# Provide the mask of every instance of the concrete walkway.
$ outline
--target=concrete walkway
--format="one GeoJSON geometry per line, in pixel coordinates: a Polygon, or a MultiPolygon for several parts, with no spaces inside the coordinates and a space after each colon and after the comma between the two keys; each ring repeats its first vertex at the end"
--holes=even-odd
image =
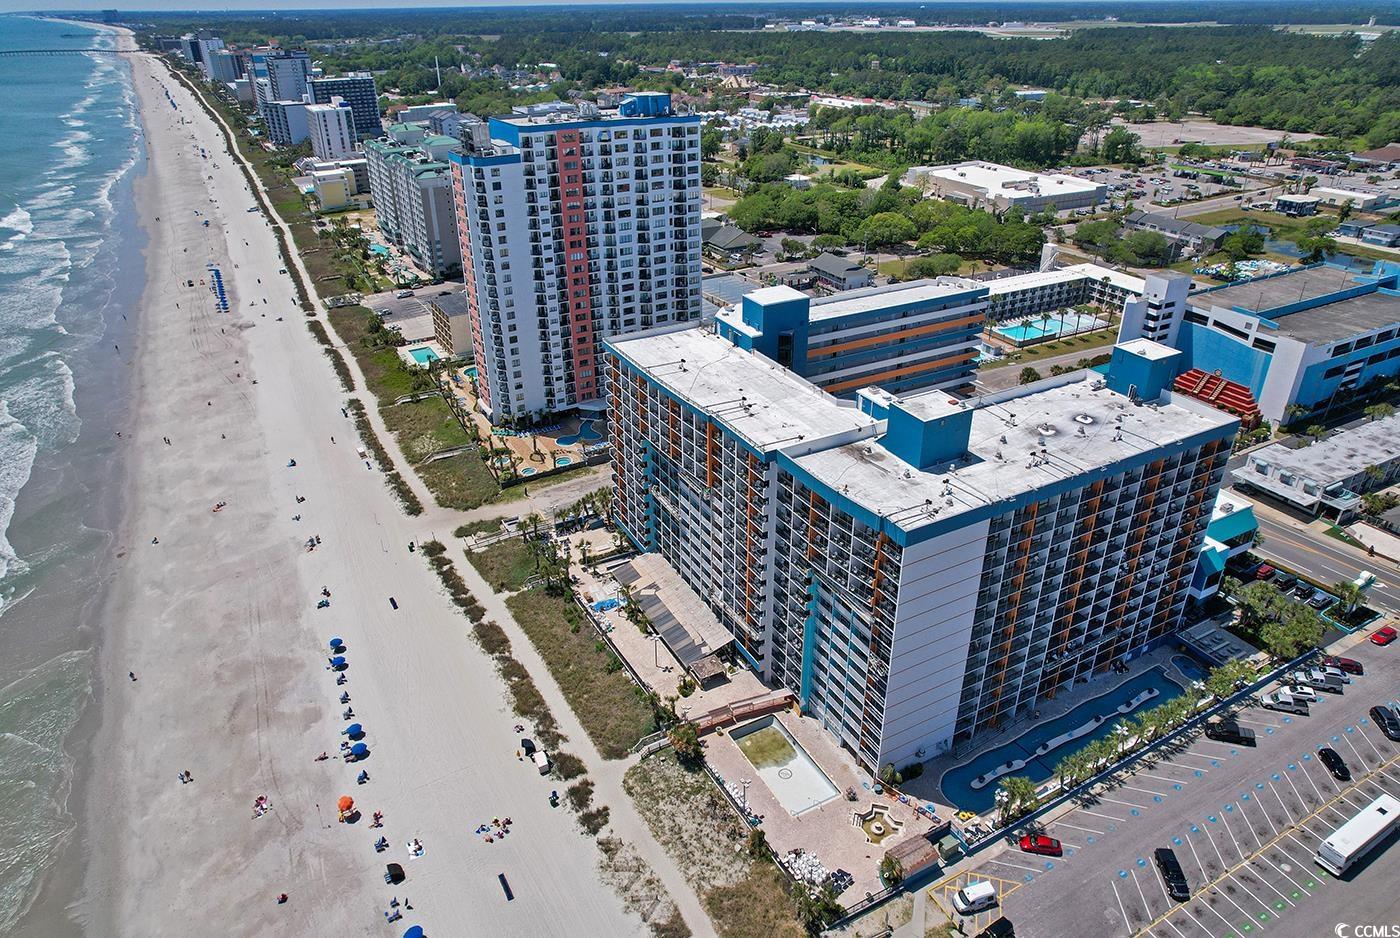
{"type": "Polygon", "coordinates": [[[661,881],[676,904],[684,920],[698,938],[708,938],[716,933],[697,895],[677,865],[653,835],[623,787],[623,776],[639,759],[635,755],[623,760],[604,760],[577,718],[546,664],[505,603],[505,596],[494,592],[473,566],[458,554],[453,559],[467,586],[480,600],[486,611],[486,618],[499,624],[511,640],[513,656],[530,674],[568,741],[565,747],[580,757],[588,767],[588,776],[594,783],[599,803],[606,804],[610,810],[609,826],[614,833],[633,846],[661,881]]]}

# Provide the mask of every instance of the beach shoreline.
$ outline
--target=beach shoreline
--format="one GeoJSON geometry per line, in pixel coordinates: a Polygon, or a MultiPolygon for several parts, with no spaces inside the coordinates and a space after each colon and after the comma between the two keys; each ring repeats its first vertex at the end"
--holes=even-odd
{"type": "Polygon", "coordinates": [[[514,758],[519,739],[492,661],[478,650],[422,557],[406,549],[425,534],[397,508],[378,471],[354,455],[355,430],[332,370],[307,329],[267,220],[257,211],[215,125],[157,59],[134,54],[130,65],[140,100],[148,157],[136,190],[136,210],[149,233],[129,431],[124,433],[126,510],[113,540],[111,587],[102,609],[92,749],[82,754],[72,801],[80,835],[18,931],[21,935],[330,934],[381,934],[390,897],[407,893],[414,907],[397,926],[417,922],[436,933],[640,935],[644,926],[597,877],[598,850],[567,814],[547,805],[553,781],[514,758]],[[325,654],[330,633],[347,641],[355,719],[365,720],[371,752],[368,783],[355,785],[356,766],[314,756],[337,749],[344,720],[325,654]],[[494,816],[514,818],[512,835],[492,845],[470,831],[494,816]],[[336,824],[335,803],[344,794],[354,795],[367,816],[355,826],[336,824]],[[396,891],[384,884],[384,863],[403,862],[411,879],[396,891]],[[215,309],[208,265],[218,267],[231,308],[215,309]],[[416,836],[427,846],[423,859],[408,858],[403,843],[416,836]],[[386,816],[383,830],[370,831],[367,814],[378,807],[386,816]],[[330,610],[315,608],[321,585],[333,592],[330,610]],[[80,865],[82,886],[71,903],[64,898],[80,865]],[[380,832],[391,842],[382,855],[370,847],[380,832]],[[516,898],[504,897],[497,876],[508,876],[516,898]],[[270,798],[270,811],[254,812],[258,796],[270,798]]]}

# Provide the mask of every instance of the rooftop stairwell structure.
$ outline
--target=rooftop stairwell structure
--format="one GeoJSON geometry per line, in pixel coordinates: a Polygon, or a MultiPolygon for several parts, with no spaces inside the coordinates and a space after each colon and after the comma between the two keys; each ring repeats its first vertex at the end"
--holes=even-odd
{"type": "Polygon", "coordinates": [[[1247,386],[1226,379],[1218,372],[1208,372],[1194,367],[1178,376],[1173,385],[1173,391],[1184,394],[1202,401],[1219,410],[1239,417],[1245,429],[1252,429],[1258,426],[1262,418],[1257,402],[1247,386]]]}

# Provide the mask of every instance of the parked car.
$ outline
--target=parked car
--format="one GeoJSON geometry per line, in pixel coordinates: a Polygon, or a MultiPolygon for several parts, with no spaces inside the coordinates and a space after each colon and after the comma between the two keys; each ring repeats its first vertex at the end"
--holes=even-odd
{"type": "Polygon", "coordinates": [[[1309,715],[1308,703],[1295,697],[1286,689],[1280,689],[1271,693],[1263,695],[1260,699],[1261,706],[1266,709],[1302,715],[1309,715]]]}
{"type": "Polygon", "coordinates": [[[1254,579],[1258,581],[1265,581],[1273,577],[1276,572],[1275,568],[1271,565],[1267,563],[1261,563],[1255,570],[1254,575],[1254,579]]]}
{"type": "Polygon", "coordinates": [[[1172,899],[1182,902],[1188,901],[1190,897],[1190,889],[1183,870],[1173,851],[1169,848],[1157,848],[1154,852],[1154,860],[1169,895],[1172,899]]]}
{"type": "Polygon", "coordinates": [[[401,299],[412,297],[414,294],[414,290],[404,289],[405,290],[400,290],[395,293],[395,297],[401,299]]]}
{"type": "Polygon", "coordinates": [[[1285,690],[1293,697],[1308,703],[1313,703],[1317,702],[1318,698],[1317,692],[1310,686],[1299,684],[1287,686],[1285,690]]]}
{"type": "Polygon", "coordinates": [[[1024,852],[1046,856],[1060,857],[1063,853],[1062,843],[1058,840],[1041,834],[1026,834],[1021,837],[1019,843],[1020,849],[1024,852]]]}
{"type": "Polygon", "coordinates": [[[1314,590],[1314,586],[1300,579],[1294,588],[1293,593],[1294,597],[1298,599],[1305,599],[1313,594],[1314,590]]]}
{"type": "Polygon", "coordinates": [[[1374,723],[1379,727],[1386,737],[1393,741],[1400,741],[1400,716],[1388,705],[1378,705],[1370,708],[1369,714],[1374,723]]]}
{"type": "Polygon", "coordinates": [[[1318,758],[1336,780],[1346,782],[1351,780],[1352,776],[1348,766],[1342,757],[1331,747],[1324,747],[1318,750],[1318,758]]]}
{"type": "Polygon", "coordinates": [[[1280,591],[1287,592],[1293,590],[1296,586],[1298,581],[1296,576],[1285,572],[1280,571],[1274,578],[1274,584],[1280,591]]]}
{"type": "Polygon", "coordinates": [[[1228,719],[1222,719],[1209,721],[1205,727],[1205,735],[1210,739],[1218,741],[1250,746],[1256,746],[1255,734],[1252,729],[1240,726],[1236,721],[1228,719]]]}
{"type": "Polygon", "coordinates": [[[976,938],[1015,938],[1015,931],[1012,923],[1003,916],[997,919],[977,934],[976,938]]]}
{"type": "Polygon", "coordinates": [[[1370,639],[1371,643],[1381,646],[1385,646],[1390,644],[1395,641],[1397,637],[1397,633],[1396,629],[1390,626],[1383,626],[1371,634],[1370,639]]]}
{"type": "Polygon", "coordinates": [[[1328,665],[1324,662],[1319,664],[1319,668],[1325,676],[1334,677],[1344,685],[1352,684],[1352,677],[1340,668],[1328,665]]]}
{"type": "Polygon", "coordinates": [[[1361,676],[1365,673],[1362,663],[1352,658],[1338,657],[1327,657],[1322,659],[1323,666],[1339,668],[1344,673],[1361,676]]]}
{"type": "Polygon", "coordinates": [[[993,885],[987,881],[978,881],[969,884],[958,890],[953,896],[952,903],[957,911],[963,915],[971,915],[997,905],[998,900],[996,891],[993,885]]]}
{"type": "Polygon", "coordinates": [[[1308,601],[1308,605],[1315,609],[1322,610],[1333,602],[1333,597],[1323,591],[1319,590],[1314,592],[1312,596],[1308,601]]]}
{"type": "Polygon", "coordinates": [[[1305,685],[1328,693],[1339,694],[1343,693],[1343,686],[1341,680],[1335,677],[1330,677],[1316,668],[1305,671],[1301,670],[1293,672],[1288,676],[1289,680],[1297,684],[1305,685]]]}

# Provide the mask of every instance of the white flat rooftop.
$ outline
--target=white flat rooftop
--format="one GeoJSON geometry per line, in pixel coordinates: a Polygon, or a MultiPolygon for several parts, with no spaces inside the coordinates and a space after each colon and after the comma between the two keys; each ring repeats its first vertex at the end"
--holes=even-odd
{"type": "Polygon", "coordinates": [[[715,334],[692,327],[672,331],[637,334],[608,340],[614,350],[680,399],[721,421],[761,452],[782,448],[819,438],[850,432],[869,432],[877,422],[851,405],[831,397],[794,373],[764,357],[743,350],[715,334]]]}
{"type": "Polygon", "coordinates": [[[982,282],[988,287],[992,297],[1088,278],[1098,281],[1108,280],[1113,286],[1139,294],[1145,292],[1146,286],[1143,278],[1097,265],[1086,263],[1067,267],[1012,276],[982,282]]]}
{"type": "Polygon", "coordinates": [[[813,300],[810,306],[810,323],[877,311],[891,306],[924,302],[936,302],[946,297],[958,295],[986,285],[976,281],[921,280],[904,283],[848,291],[825,298],[813,300]]]}
{"type": "Polygon", "coordinates": [[[980,161],[967,161],[961,163],[932,167],[921,167],[916,171],[923,175],[985,190],[989,197],[1024,198],[1034,194],[1026,187],[1033,183],[1039,187],[1039,196],[1045,196],[1060,193],[1089,193],[1104,188],[1103,184],[1069,175],[1036,173],[980,161]]]}
{"type": "MultiPolygon", "coordinates": [[[[1080,372],[1065,376],[1058,385],[1052,379],[1012,391],[967,401],[974,410],[967,459],[955,460],[923,471],[911,466],[871,439],[797,457],[796,464],[820,481],[864,507],[909,530],[1031,492],[1236,422],[1235,418],[1181,395],[1165,395],[1161,403],[1136,405],[1104,386],[1098,374],[1080,372]]],[[[946,398],[946,392],[930,391],[924,393],[946,398]]]]}

